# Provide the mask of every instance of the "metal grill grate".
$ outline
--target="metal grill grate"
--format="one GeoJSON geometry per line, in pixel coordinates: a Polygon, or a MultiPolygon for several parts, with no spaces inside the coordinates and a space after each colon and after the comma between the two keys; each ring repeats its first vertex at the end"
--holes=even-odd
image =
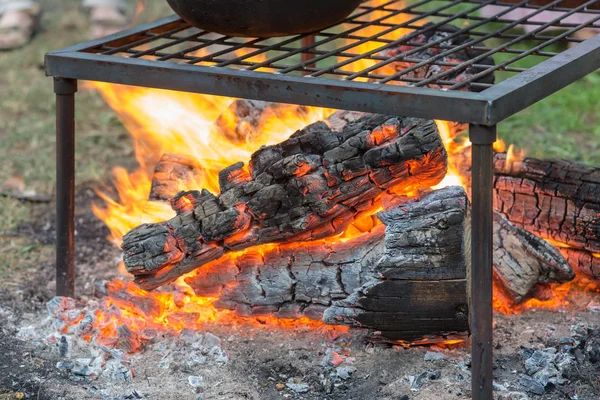
{"type": "Polygon", "coordinates": [[[86,49],[90,53],[137,59],[265,72],[275,72],[279,74],[409,85],[419,87],[426,86],[454,90],[467,88],[471,90],[480,91],[492,86],[483,79],[497,72],[500,79],[517,74],[542,61],[557,54],[567,46],[582,41],[578,32],[587,27],[600,27],[600,0],[590,0],[574,8],[560,8],[562,0],[555,0],[542,7],[528,6],[529,0],[503,6],[496,0],[478,1],[455,0],[451,1],[424,0],[415,2],[392,0],[378,6],[371,0],[367,0],[341,24],[313,34],[271,39],[242,38],[219,35],[191,27],[179,19],[86,49]],[[424,43],[415,42],[419,35],[446,30],[446,37],[424,43]],[[465,34],[469,36],[468,40],[457,45],[448,45],[448,40],[465,34]],[[474,72],[466,79],[459,80],[453,77],[468,68],[474,72]],[[456,55],[466,50],[477,56],[461,61],[456,55]],[[526,16],[514,18],[514,13],[517,8],[529,10],[526,16]],[[427,75],[416,77],[412,74],[417,68],[430,70],[427,75]],[[386,51],[402,47],[403,51],[393,56],[386,55],[386,51]],[[545,22],[535,21],[543,13],[550,18],[545,22]],[[483,63],[490,55],[494,57],[495,65],[483,63]],[[394,68],[399,62],[404,68],[399,70],[394,68]],[[448,25],[456,26],[458,30],[448,29],[448,25]],[[528,31],[518,28],[528,24],[528,31]]]}

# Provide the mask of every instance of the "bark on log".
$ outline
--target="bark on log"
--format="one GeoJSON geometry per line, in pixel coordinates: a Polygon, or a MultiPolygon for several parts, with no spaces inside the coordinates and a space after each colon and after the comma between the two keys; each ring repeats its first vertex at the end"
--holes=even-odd
{"type": "Polygon", "coordinates": [[[333,130],[323,122],[313,124],[297,132],[281,144],[261,148],[251,157],[249,174],[240,162],[219,173],[221,193],[218,197],[207,191],[181,193],[171,201],[178,215],[170,221],[158,224],[145,224],[129,232],[123,239],[124,260],[128,271],[136,276],[136,282],[145,289],[153,289],[220,257],[227,252],[239,250],[260,244],[287,241],[297,242],[314,240],[339,234],[364,211],[378,207],[376,203],[388,188],[398,192],[430,187],[440,182],[446,172],[447,163],[446,154],[434,123],[420,119],[338,112],[331,119],[340,130],[333,130]]]}
{"type": "MultiPolygon", "coordinates": [[[[551,240],[568,260],[572,268],[600,280],[600,261],[598,257],[600,253],[600,169],[587,167],[581,164],[564,160],[542,160],[531,158],[506,164],[506,153],[496,153],[494,157],[494,208],[516,226],[520,227],[542,238],[551,240]]],[[[466,150],[463,155],[457,158],[459,170],[466,176],[470,176],[470,153],[466,150]]]]}

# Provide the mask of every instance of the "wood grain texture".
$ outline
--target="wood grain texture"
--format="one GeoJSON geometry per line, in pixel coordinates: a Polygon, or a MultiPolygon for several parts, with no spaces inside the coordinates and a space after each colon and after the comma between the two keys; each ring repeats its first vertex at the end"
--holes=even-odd
{"type": "MultiPolygon", "coordinates": [[[[600,278],[600,261],[594,254],[600,253],[600,169],[587,167],[575,162],[564,160],[541,160],[533,158],[507,163],[505,153],[495,153],[494,158],[494,209],[516,226],[534,234],[541,238],[551,240],[553,244],[559,243],[571,249],[558,248],[568,260],[572,268],[597,279],[600,278]]],[[[459,168],[465,176],[470,176],[470,153],[466,151],[457,159],[459,168]]]]}
{"type": "Polygon", "coordinates": [[[396,340],[412,340],[430,335],[436,336],[468,331],[468,317],[466,255],[470,254],[464,228],[468,222],[468,201],[464,189],[457,187],[450,187],[425,194],[417,200],[411,200],[393,209],[378,214],[385,225],[385,246],[382,256],[373,269],[376,275],[346,298],[335,302],[325,311],[323,319],[328,324],[342,324],[373,329],[381,332],[381,336],[396,340]]]}

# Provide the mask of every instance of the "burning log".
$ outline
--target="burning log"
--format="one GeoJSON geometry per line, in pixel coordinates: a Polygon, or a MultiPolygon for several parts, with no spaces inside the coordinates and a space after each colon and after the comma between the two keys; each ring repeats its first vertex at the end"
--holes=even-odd
{"type": "Polygon", "coordinates": [[[198,161],[196,157],[177,154],[165,153],[155,168],[149,199],[150,200],[169,201],[175,194],[188,188],[194,186],[194,183],[199,181],[203,173],[203,169],[198,161]]]}
{"type": "MultiPolygon", "coordinates": [[[[514,225],[497,212],[494,216],[494,271],[496,281],[500,283],[511,300],[518,304],[531,297],[535,297],[536,290],[542,285],[552,282],[565,282],[573,279],[573,272],[569,265],[572,262],[587,266],[600,265],[600,258],[595,258],[573,249],[560,249],[563,254],[570,261],[566,261],[556,249],[545,241],[521,228],[514,225]]],[[[170,155],[165,155],[164,159],[170,162],[179,157],[170,155]]],[[[159,173],[155,174],[154,181],[159,181],[160,173],[163,168],[157,167],[159,173]]],[[[363,232],[371,229],[374,225],[370,223],[363,232]]],[[[186,169],[189,164],[185,164],[180,169],[186,169]]],[[[203,295],[212,296],[212,294],[203,292],[203,295]]]]}
{"type": "Polygon", "coordinates": [[[535,290],[541,285],[557,282],[568,282],[574,278],[574,272],[559,251],[547,242],[535,235],[514,225],[500,214],[495,211],[494,216],[494,239],[493,245],[494,265],[494,276],[496,281],[500,283],[512,300],[518,304],[530,297],[535,297],[535,290]]]}
{"type": "Polygon", "coordinates": [[[235,100],[219,117],[215,122],[215,126],[219,134],[228,139],[233,143],[249,143],[256,139],[263,125],[278,120],[285,124],[286,119],[291,115],[296,119],[307,119],[309,111],[306,106],[277,103],[254,100],[243,100],[235,100]]]}
{"type": "MultiPolygon", "coordinates": [[[[480,50],[475,50],[470,46],[442,57],[438,57],[441,53],[462,45],[472,40],[470,36],[464,33],[451,37],[460,29],[451,25],[443,25],[433,29],[431,29],[408,40],[401,41],[402,45],[386,50],[381,55],[385,57],[393,57],[402,56],[391,65],[396,69],[392,73],[410,70],[402,74],[401,78],[415,79],[422,80],[452,69],[457,63],[464,63],[484,53],[480,50]],[[419,62],[431,59],[433,57],[437,57],[437,63],[429,63],[412,69],[419,62]],[[430,46],[417,51],[418,48],[435,42],[430,46]]],[[[470,79],[481,71],[472,65],[466,68],[449,73],[441,79],[448,81],[461,82],[470,79]]],[[[494,84],[494,75],[490,74],[473,81],[479,83],[494,84]]],[[[494,65],[493,57],[487,57],[476,63],[480,65],[494,65]]],[[[466,85],[463,90],[478,91],[482,90],[474,86],[466,85]]],[[[433,88],[444,88],[444,86],[431,82],[426,85],[433,88]]],[[[425,30],[434,23],[427,23],[420,30],[425,30]]]]}
{"type": "MultiPolygon", "coordinates": [[[[301,318],[322,319],[329,324],[344,324],[377,330],[388,340],[416,340],[428,335],[445,336],[468,330],[467,317],[466,257],[470,256],[469,241],[464,239],[469,233],[468,201],[463,188],[449,187],[414,198],[402,198],[395,207],[377,215],[384,224],[347,241],[331,240],[263,246],[240,253],[231,253],[196,270],[185,279],[197,295],[217,298],[214,307],[232,310],[243,316],[273,315],[282,318],[301,318]]],[[[572,272],[568,266],[566,271],[561,270],[565,263],[560,254],[544,241],[502,219],[495,224],[494,243],[496,273],[509,279],[505,281],[507,292],[518,300],[530,296],[540,284],[564,280],[572,272]]]]}
{"type": "MultiPolygon", "coordinates": [[[[587,167],[578,163],[562,160],[541,160],[533,158],[527,158],[521,161],[506,162],[506,153],[497,153],[494,157],[494,208],[515,225],[549,241],[558,247],[573,268],[597,279],[600,278],[600,210],[600,169],[587,167]]],[[[458,157],[459,163],[458,167],[466,176],[470,175],[470,154],[466,151],[462,157],[458,157]]]]}
{"type": "Polygon", "coordinates": [[[304,316],[314,319],[321,319],[330,324],[343,324],[373,329],[389,340],[411,340],[430,335],[437,336],[468,331],[465,253],[469,254],[468,243],[465,239],[464,225],[467,221],[467,199],[464,190],[458,187],[450,187],[415,198],[404,198],[399,206],[378,214],[385,225],[379,225],[371,231],[346,241],[322,241],[282,244],[248,250],[242,254],[229,254],[198,269],[185,279],[197,295],[219,298],[214,304],[218,308],[234,310],[237,314],[246,316],[271,314],[282,318],[298,318],[304,316]]]}
{"type": "MultiPolygon", "coordinates": [[[[494,229],[494,270],[496,281],[500,283],[508,296],[517,304],[531,297],[535,297],[540,287],[551,282],[565,282],[573,279],[573,272],[568,263],[555,248],[545,241],[521,228],[515,226],[500,214],[496,214],[494,229]]],[[[571,252],[569,258],[571,262],[575,261],[587,266],[600,264],[600,259],[591,257],[586,258],[585,254],[579,253],[572,249],[561,249],[566,258],[565,250],[571,252]]],[[[186,159],[166,154],[164,158],[169,163],[178,159],[186,159]]],[[[162,167],[158,166],[154,181],[160,181],[162,167]]],[[[370,230],[374,226],[371,222],[362,232],[370,230]]],[[[188,164],[182,165],[180,169],[189,171],[188,164]]],[[[212,296],[211,294],[202,292],[204,296],[212,296]]],[[[312,252],[318,252],[314,248],[312,252]]]]}
{"type": "Polygon", "coordinates": [[[308,241],[337,235],[345,230],[353,221],[367,210],[376,209],[381,196],[390,188],[399,193],[432,186],[440,182],[446,173],[447,162],[445,150],[433,121],[346,112],[338,112],[329,119],[330,125],[320,122],[308,126],[278,145],[263,147],[251,156],[249,173],[241,162],[225,169],[219,175],[221,193],[218,197],[206,190],[181,193],[171,201],[178,215],[170,221],[158,224],[145,224],[129,232],[123,239],[124,260],[128,271],[136,276],[136,283],[146,289],[152,289],[169,282],[229,252],[267,243],[308,241]]]}

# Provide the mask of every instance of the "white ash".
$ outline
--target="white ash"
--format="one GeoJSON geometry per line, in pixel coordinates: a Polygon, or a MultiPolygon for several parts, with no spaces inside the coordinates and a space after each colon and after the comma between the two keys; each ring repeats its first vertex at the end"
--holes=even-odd
{"type": "MultiPolygon", "coordinates": [[[[124,394],[117,394],[112,388],[115,383],[134,384],[140,365],[148,369],[146,352],[153,352],[161,356],[155,361],[155,366],[165,370],[170,374],[180,371],[200,371],[199,368],[217,368],[229,362],[229,354],[221,348],[222,340],[211,332],[200,332],[184,328],[177,336],[162,333],[154,335],[145,335],[143,344],[139,346],[137,341],[129,339],[134,334],[130,328],[124,325],[117,327],[117,338],[103,338],[95,325],[96,313],[100,306],[99,302],[93,300],[82,302],[64,297],[55,297],[47,303],[48,318],[41,322],[41,326],[27,325],[18,329],[14,336],[23,341],[39,341],[52,350],[60,360],[54,366],[71,381],[89,383],[94,383],[90,390],[103,399],[131,399],[144,398],[140,392],[134,390],[124,394]],[[43,338],[41,334],[49,330],[53,332],[43,338]]],[[[196,392],[204,388],[203,377],[196,374],[189,374],[188,383],[196,392]]],[[[8,320],[8,313],[3,312],[0,316],[5,316],[8,320]]]]}
{"type": "Polygon", "coordinates": [[[427,351],[424,356],[424,360],[427,361],[436,361],[445,359],[446,357],[443,353],[439,352],[437,352],[427,351]]]}
{"type": "Polygon", "coordinates": [[[305,383],[299,378],[289,378],[285,386],[292,391],[296,393],[305,393],[309,391],[310,389],[309,385],[305,383]]]}

